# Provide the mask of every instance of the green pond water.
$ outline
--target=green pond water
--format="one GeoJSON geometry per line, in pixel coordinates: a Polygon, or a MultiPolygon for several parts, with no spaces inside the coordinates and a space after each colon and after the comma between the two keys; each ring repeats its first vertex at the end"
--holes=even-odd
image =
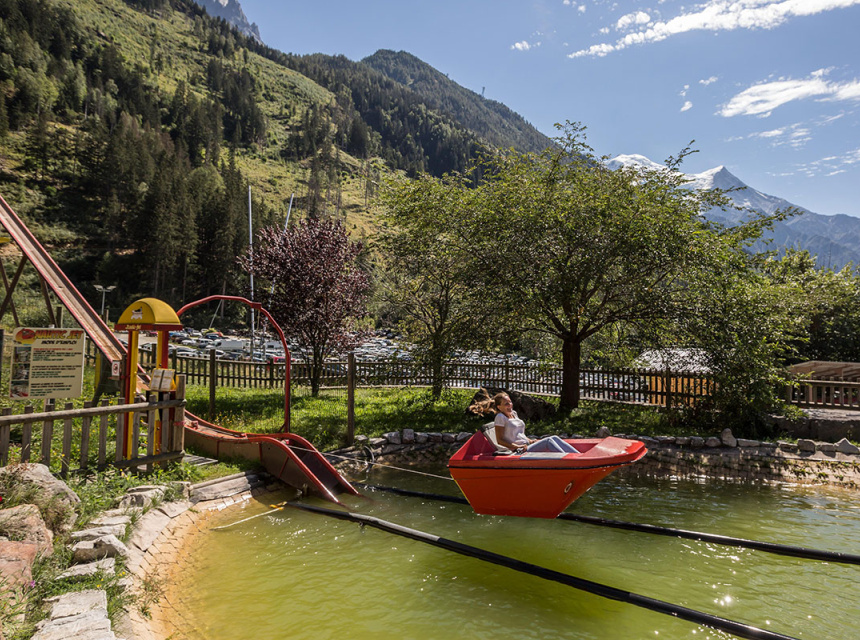
{"type": "MultiPolygon", "coordinates": [[[[190,566],[170,587],[186,621],[176,639],[232,640],[294,638],[534,639],[553,638],[624,640],[734,638],[728,634],[487,563],[374,529],[289,508],[200,536],[190,566]]],[[[475,515],[468,506],[374,492],[371,500],[349,498],[349,509],[596,582],[798,638],[817,640],[860,639],[860,567],[778,556],[766,553],[570,522],[475,515]]],[[[614,474],[572,505],[568,512],[856,554],[860,554],[860,494],[831,488],[646,479],[614,474]]],[[[378,469],[362,480],[371,483],[460,496],[454,482],[378,469]]],[[[239,508],[225,510],[214,519],[213,526],[224,525],[262,512],[288,496],[272,494],[239,508]]],[[[308,498],[307,503],[331,506],[308,498]]]]}

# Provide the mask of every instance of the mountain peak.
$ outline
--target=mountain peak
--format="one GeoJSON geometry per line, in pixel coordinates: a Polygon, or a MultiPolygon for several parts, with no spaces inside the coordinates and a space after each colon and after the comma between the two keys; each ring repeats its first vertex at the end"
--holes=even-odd
{"type": "Polygon", "coordinates": [[[256,39],[258,42],[263,43],[256,23],[250,23],[244,13],[238,0],[195,0],[196,3],[204,8],[210,15],[222,18],[234,26],[241,32],[256,39]]]}

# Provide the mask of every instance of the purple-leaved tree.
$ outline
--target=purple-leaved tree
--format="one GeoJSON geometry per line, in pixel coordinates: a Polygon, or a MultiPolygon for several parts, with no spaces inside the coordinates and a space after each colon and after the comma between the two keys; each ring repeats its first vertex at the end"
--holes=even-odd
{"type": "Polygon", "coordinates": [[[260,231],[258,246],[253,252],[240,258],[240,266],[257,279],[259,291],[273,291],[264,300],[265,305],[287,335],[312,350],[311,381],[312,395],[317,396],[325,359],[336,352],[350,349],[362,338],[357,324],[366,314],[366,300],[369,289],[369,277],[357,265],[356,260],[362,248],[361,243],[350,241],[342,222],[328,219],[308,219],[288,228],[286,232],[276,227],[267,227],[260,231]]]}

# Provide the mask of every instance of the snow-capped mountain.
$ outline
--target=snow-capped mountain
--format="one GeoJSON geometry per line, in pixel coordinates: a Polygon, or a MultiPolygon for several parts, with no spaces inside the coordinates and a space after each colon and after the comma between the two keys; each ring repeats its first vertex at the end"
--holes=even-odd
{"type": "Polygon", "coordinates": [[[239,29],[239,31],[254,38],[258,41],[262,43],[258,26],[254,23],[249,22],[242,9],[238,0],[194,0],[201,6],[205,8],[210,15],[220,17],[224,19],[239,29]]]}
{"type": "MultiPolygon", "coordinates": [[[[782,198],[764,193],[748,186],[723,166],[721,166],[696,174],[687,174],[691,188],[729,190],[740,189],[729,194],[734,203],[741,207],[769,214],[791,208],[800,211],[797,215],[783,222],[778,222],[766,237],[771,243],[757,245],[755,249],[777,249],[781,252],[788,248],[805,249],[817,257],[818,264],[823,267],[841,268],[850,262],[860,266],[860,218],[844,215],[821,215],[794,204],[782,198]]],[[[618,156],[607,163],[610,168],[633,165],[649,169],[661,169],[666,168],[644,156],[632,154],[618,156]]],[[[715,208],[705,214],[708,219],[726,225],[736,224],[744,217],[744,212],[734,210],[724,211],[715,208]]]]}

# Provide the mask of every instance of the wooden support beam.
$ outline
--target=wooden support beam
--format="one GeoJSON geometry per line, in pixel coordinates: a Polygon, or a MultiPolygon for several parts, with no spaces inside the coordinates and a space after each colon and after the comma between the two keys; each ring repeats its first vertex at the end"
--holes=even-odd
{"type": "Polygon", "coordinates": [[[6,291],[6,295],[0,308],[0,320],[5,314],[7,307],[11,307],[16,326],[20,325],[16,310],[12,301],[12,295],[25,265],[27,261],[26,256],[22,256],[21,261],[11,282],[8,281],[5,269],[2,265],[2,261],[0,261],[0,270],[6,291]]]}
{"type": "Polygon", "coordinates": [[[41,292],[46,305],[49,321],[52,326],[56,327],[58,326],[50,298],[48,286],[45,280],[40,273],[39,279],[41,292]]]}

